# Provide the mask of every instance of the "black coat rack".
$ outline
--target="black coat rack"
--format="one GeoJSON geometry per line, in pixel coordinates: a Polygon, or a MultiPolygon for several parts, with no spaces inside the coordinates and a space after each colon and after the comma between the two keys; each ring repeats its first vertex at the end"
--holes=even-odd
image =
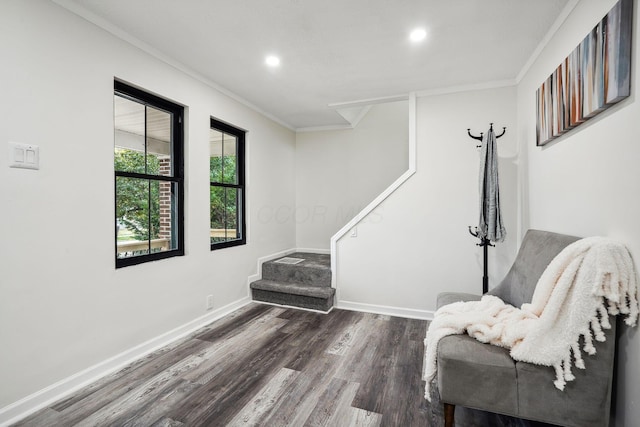
{"type": "MultiPolygon", "coordinates": [[[[496,247],[485,237],[478,237],[478,229],[479,228],[475,227],[475,231],[476,232],[472,231],[472,226],[469,226],[468,229],[470,234],[475,237],[480,239],[480,243],[475,245],[479,246],[483,248],[483,285],[482,283],[483,294],[488,291],[488,246],[496,247]]],[[[469,128],[467,128],[468,134],[471,138],[476,140],[483,141],[483,132],[481,132],[479,136],[472,135],[469,128]]],[[[506,127],[503,127],[503,131],[500,135],[496,135],[496,140],[504,135],[506,131],[506,127]]],[[[490,123],[490,130],[493,130],[493,123],[490,123]]],[[[476,145],[476,148],[481,148],[483,145],[476,145]]]]}

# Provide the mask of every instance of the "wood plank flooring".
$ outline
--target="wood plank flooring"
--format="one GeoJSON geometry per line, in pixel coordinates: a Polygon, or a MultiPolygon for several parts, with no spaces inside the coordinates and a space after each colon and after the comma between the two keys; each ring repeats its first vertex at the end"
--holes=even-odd
{"type": "Polygon", "coordinates": [[[18,423],[25,426],[370,426],[430,426],[429,410],[423,397],[424,387],[421,377],[423,345],[427,322],[337,309],[327,315],[257,304],[251,304],[198,331],[188,338],[162,349],[91,385],[18,423]]]}

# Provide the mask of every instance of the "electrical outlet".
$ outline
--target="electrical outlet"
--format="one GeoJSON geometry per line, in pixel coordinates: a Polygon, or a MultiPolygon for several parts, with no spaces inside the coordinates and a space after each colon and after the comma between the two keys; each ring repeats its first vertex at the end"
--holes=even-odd
{"type": "Polygon", "coordinates": [[[213,295],[208,295],[206,298],[206,310],[210,310],[213,309],[214,303],[213,295]]]}
{"type": "Polygon", "coordinates": [[[20,168],[38,170],[39,168],[39,146],[30,144],[25,144],[13,142],[9,142],[9,167],[14,168],[20,168]]]}

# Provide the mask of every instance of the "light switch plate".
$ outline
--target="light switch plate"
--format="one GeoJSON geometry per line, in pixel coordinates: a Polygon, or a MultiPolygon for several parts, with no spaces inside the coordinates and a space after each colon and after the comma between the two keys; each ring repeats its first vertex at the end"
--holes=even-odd
{"type": "Polygon", "coordinates": [[[38,170],[39,168],[39,146],[31,144],[26,144],[13,142],[9,142],[9,166],[12,168],[20,168],[38,170]]]}

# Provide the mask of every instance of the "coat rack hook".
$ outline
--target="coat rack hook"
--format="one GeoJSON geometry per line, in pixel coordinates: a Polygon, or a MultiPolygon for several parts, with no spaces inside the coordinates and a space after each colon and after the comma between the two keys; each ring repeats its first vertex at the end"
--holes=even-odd
{"type": "MultiPolygon", "coordinates": [[[[480,133],[480,137],[472,134],[471,135],[470,128],[467,129],[469,137],[476,140],[482,141],[483,139],[483,132],[480,133]]],[[[498,135],[496,135],[496,139],[497,139],[503,136],[506,132],[506,127],[503,127],[502,133],[498,135]]],[[[490,130],[493,130],[493,123],[490,123],[490,130]]],[[[476,148],[481,148],[481,145],[476,145],[476,148]]]]}
{"type": "Polygon", "coordinates": [[[483,132],[480,133],[480,136],[475,136],[471,134],[470,129],[470,128],[467,129],[468,133],[468,134],[471,138],[482,141],[483,137],[483,132]]]}

